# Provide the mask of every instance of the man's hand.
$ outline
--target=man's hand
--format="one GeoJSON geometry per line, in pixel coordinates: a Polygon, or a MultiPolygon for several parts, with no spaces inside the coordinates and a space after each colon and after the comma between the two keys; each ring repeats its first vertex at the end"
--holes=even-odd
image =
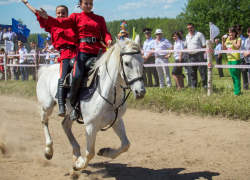
{"type": "Polygon", "coordinates": [[[145,60],[143,61],[146,62],[148,58],[144,56],[141,57],[145,60]]]}
{"type": "Polygon", "coordinates": [[[244,51],[243,56],[246,57],[250,55],[250,53],[246,52],[245,53],[244,51]]]}
{"type": "Polygon", "coordinates": [[[168,54],[164,56],[162,56],[166,59],[172,56],[168,54]]]}
{"type": "Polygon", "coordinates": [[[29,2],[27,0],[23,0],[21,1],[25,4],[29,2]]]}

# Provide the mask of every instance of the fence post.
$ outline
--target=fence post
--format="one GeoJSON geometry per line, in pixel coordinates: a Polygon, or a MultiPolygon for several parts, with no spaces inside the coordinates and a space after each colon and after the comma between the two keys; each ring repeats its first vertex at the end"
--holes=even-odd
{"type": "Polygon", "coordinates": [[[4,62],[5,76],[5,81],[7,81],[7,55],[5,51],[4,56],[4,62]]]}
{"type": "Polygon", "coordinates": [[[39,65],[38,58],[38,47],[36,44],[35,49],[35,63],[36,67],[35,68],[36,82],[38,81],[38,69],[39,65]]]}
{"type": "Polygon", "coordinates": [[[213,70],[212,63],[213,49],[212,42],[211,40],[207,40],[206,43],[207,54],[208,70],[208,96],[210,96],[213,92],[213,86],[212,82],[213,78],[213,70]]]}

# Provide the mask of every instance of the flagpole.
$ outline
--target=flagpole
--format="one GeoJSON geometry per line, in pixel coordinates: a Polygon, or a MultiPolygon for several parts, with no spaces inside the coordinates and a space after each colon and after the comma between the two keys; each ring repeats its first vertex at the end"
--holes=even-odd
{"type": "Polygon", "coordinates": [[[210,28],[210,39],[213,43],[212,37],[211,26],[211,22],[209,22],[210,28]]]}

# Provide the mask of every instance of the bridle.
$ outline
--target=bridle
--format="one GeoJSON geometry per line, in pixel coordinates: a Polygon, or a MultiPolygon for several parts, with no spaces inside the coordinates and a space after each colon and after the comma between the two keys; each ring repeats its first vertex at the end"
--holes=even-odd
{"type": "Polygon", "coordinates": [[[120,86],[123,90],[124,97],[122,102],[117,108],[116,105],[116,85],[109,74],[108,68],[106,63],[106,69],[109,76],[114,85],[114,102],[112,103],[106,98],[102,96],[100,92],[97,90],[102,98],[109,104],[112,106],[113,106],[115,114],[115,119],[111,125],[107,128],[105,129],[101,129],[101,131],[105,131],[109,129],[109,128],[113,126],[116,121],[118,116],[118,112],[122,106],[123,106],[130,94],[130,93],[132,90],[130,86],[132,84],[137,81],[139,81],[143,80],[143,76],[135,78],[129,81],[125,73],[123,62],[123,58],[121,58],[125,55],[131,55],[140,54],[140,52],[141,51],[137,50],[133,52],[121,52],[120,55],[120,61],[122,69],[123,74],[123,78],[126,84],[126,87],[120,86]],[[126,90],[129,90],[128,94],[126,96],[126,90]]]}
{"type": "Polygon", "coordinates": [[[134,52],[121,52],[120,55],[120,61],[123,73],[124,80],[128,88],[131,90],[130,85],[135,82],[139,80],[143,80],[143,76],[135,78],[129,81],[125,73],[123,63],[123,58],[121,58],[125,55],[131,55],[140,54],[140,52],[141,51],[137,50],[134,52]]]}

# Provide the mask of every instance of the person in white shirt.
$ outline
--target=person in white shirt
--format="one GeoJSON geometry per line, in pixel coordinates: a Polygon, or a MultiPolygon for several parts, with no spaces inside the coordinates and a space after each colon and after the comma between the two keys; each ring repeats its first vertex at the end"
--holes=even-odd
{"type": "MultiPolygon", "coordinates": [[[[188,87],[191,87],[191,75],[190,77],[191,70],[190,66],[183,66],[186,76],[186,80],[187,80],[188,87]]],[[[183,42],[184,46],[185,48],[186,46],[186,40],[187,39],[183,38],[183,32],[184,31],[180,30],[178,31],[181,37],[181,41],[183,42]]],[[[189,56],[187,52],[184,52],[183,55],[184,63],[188,63],[189,61],[189,56]]]]}
{"type": "MultiPolygon", "coordinates": [[[[154,46],[153,50],[164,50],[171,49],[172,51],[173,47],[172,44],[166,39],[162,37],[162,33],[163,33],[161,29],[157,29],[155,33],[155,34],[157,38],[154,42],[154,46]]],[[[164,74],[166,76],[167,87],[172,87],[170,74],[169,71],[169,67],[167,66],[163,66],[161,67],[156,67],[159,76],[160,82],[160,88],[164,88],[165,86],[164,74]],[[163,75],[163,71],[164,73],[163,75]]],[[[166,52],[163,52],[159,53],[155,53],[155,58],[156,56],[155,63],[156,64],[164,64],[168,63],[168,58],[171,57],[171,52],[170,54],[164,53],[166,52]]]]}
{"type": "MultiPolygon", "coordinates": [[[[36,51],[37,43],[33,41],[30,42],[30,47],[32,48],[30,52],[30,54],[31,54],[33,55],[29,55],[27,60],[28,64],[36,65],[34,64],[36,64],[35,61],[35,55],[34,55],[36,51]]],[[[37,67],[32,67],[28,69],[32,70],[29,72],[32,72],[33,76],[33,80],[36,80],[36,72],[35,68],[37,67]]],[[[38,62],[40,61],[40,57],[38,55],[38,62]]]]}
{"type": "MultiPolygon", "coordinates": [[[[51,38],[49,37],[47,37],[46,40],[46,46],[42,51],[42,53],[50,53],[54,52],[54,48],[51,42],[51,38]]],[[[45,58],[45,60],[46,64],[50,64],[50,55],[47,55],[45,58]]]]}
{"type": "MultiPolygon", "coordinates": [[[[174,66],[172,72],[173,77],[177,85],[178,89],[177,89],[178,91],[185,86],[184,85],[182,70],[182,66],[180,65],[178,66],[174,66]]],[[[173,31],[172,36],[175,42],[174,45],[174,50],[184,50],[185,48],[183,42],[179,39],[181,39],[179,32],[174,32],[173,31]]],[[[181,52],[176,52],[174,53],[175,63],[180,63],[184,62],[183,55],[185,53],[181,52]]]]}
{"type": "Polygon", "coordinates": [[[3,40],[8,40],[9,38],[8,34],[7,33],[7,29],[5,27],[3,30],[3,40]]]}
{"type": "MultiPolygon", "coordinates": [[[[217,65],[222,65],[222,53],[214,53],[214,54],[216,61],[217,65]]],[[[215,42],[216,46],[214,50],[222,50],[222,45],[219,40],[220,39],[215,39],[215,42]]],[[[224,77],[223,70],[223,68],[218,68],[219,77],[224,77]]]]}
{"type": "MultiPolygon", "coordinates": [[[[147,87],[159,87],[159,79],[157,71],[155,67],[147,67],[144,72],[143,75],[144,85],[147,87]],[[153,81],[152,76],[154,77],[155,82],[153,85],[153,81]]],[[[143,31],[146,37],[146,41],[144,41],[142,50],[151,50],[154,48],[154,44],[155,38],[154,40],[151,36],[152,29],[150,28],[144,28],[143,31]]],[[[153,53],[144,52],[143,54],[142,52],[142,56],[144,60],[144,64],[155,64],[155,54],[153,53]]]]}
{"type": "Polygon", "coordinates": [[[8,36],[8,40],[13,42],[15,44],[17,41],[17,37],[16,33],[12,32],[12,28],[8,28],[8,33],[7,31],[8,36]]]}
{"type": "MultiPolygon", "coordinates": [[[[29,74],[28,71],[27,67],[23,66],[20,67],[21,73],[22,81],[28,81],[29,74]]],[[[28,54],[28,52],[26,48],[24,47],[23,42],[24,41],[19,40],[18,43],[19,49],[19,53],[20,55],[22,54],[28,54]]],[[[27,55],[23,55],[21,56],[20,56],[19,63],[19,64],[23,65],[27,64],[27,60],[28,56],[27,55]]]]}
{"type": "MultiPolygon", "coordinates": [[[[188,23],[187,28],[189,32],[186,37],[186,45],[187,49],[197,49],[206,48],[206,42],[205,37],[202,33],[195,30],[195,27],[193,23],[188,23]]],[[[191,66],[191,87],[193,88],[197,87],[198,80],[197,77],[197,69],[199,70],[202,82],[203,82],[203,88],[206,89],[207,89],[207,66],[191,66]]],[[[193,63],[198,62],[206,62],[204,59],[204,52],[189,52],[189,62],[193,63]]]]}

